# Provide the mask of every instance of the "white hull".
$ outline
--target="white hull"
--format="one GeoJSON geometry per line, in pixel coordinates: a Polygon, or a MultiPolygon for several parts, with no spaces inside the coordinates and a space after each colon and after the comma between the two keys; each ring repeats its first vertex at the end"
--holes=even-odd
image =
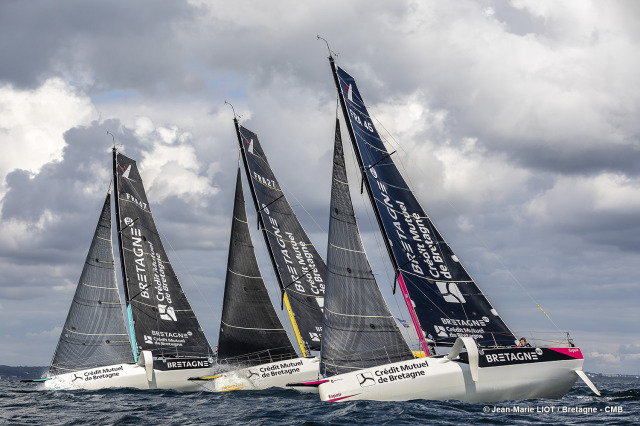
{"type": "Polygon", "coordinates": [[[149,353],[143,352],[140,356],[139,364],[119,364],[89,369],[53,376],[43,381],[45,388],[58,390],[75,389],[96,390],[110,388],[165,389],[171,389],[183,391],[200,391],[202,387],[188,379],[192,377],[210,373],[210,361],[202,359],[185,359],[153,360],[149,353]],[[188,364],[199,365],[195,362],[207,365],[201,368],[188,368],[188,364]]]}
{"type": "Polygon", "coordinates": [[[472,340],[464,343],[469,350],[464,356],[464,360],[456,359],[457,355],[441,358],[424,358],[394,363],[334,376],[318,387],[320,398],[324,401],[374,400],[399,401],[418,399],[443,400],[458,400],[470,402],[486,402],[532,398],[560,398],[570,390],[578,377],[577,371],[581,371],[583,363],[581,352],[576,348],[564,349],[512,348],[479,351],[472,340]]]}
{"type": "Polygon", "coordinates": [[[237,390],[257,390],[275,387],[286,388],[288,383],[315,380],[318,378],[319,365],[319,358],[300,358],[263,364],[231,371],[223,372],[214,372],[215,375],[213,379],[204,381],[194,381],[194,383],[199,383],[202,388],[208,391],[217,392],[223,392],[237,390]]]}
{"type": "Polygon", "coordinates": [[[107,388],[128,388],[149,389],[149,385],[146,376],[145,368],[135,364],[120,364],[84,370],[53,376],[43,382],[46,389],[61,390],[74,389],[97,390],[107,388]]]}

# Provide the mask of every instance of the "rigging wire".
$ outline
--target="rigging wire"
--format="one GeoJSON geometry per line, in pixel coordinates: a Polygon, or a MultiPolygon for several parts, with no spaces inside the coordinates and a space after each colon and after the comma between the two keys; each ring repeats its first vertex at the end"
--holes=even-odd
{"type": "MultiPolygon", "coordinates": [[[[204,301],[211,312],[215,312],[207,299],[201,290],[197,282],[193,277],[179,255],[177,250],[173,246],[169,238],[165,236],[163,238],[168,244],[171,250],[172,254],[176,256],[180,265],[183,269],[187,275],[189,279],[195,286],[202,299],[204,301]]],[[[194,312],[194,316],[196,316],[191,305],[187,298],[186,294],[183,290],[183,295],[191,307],[192,312],[194,312]]],[[[207,340],[207,344],[210,341],[207,337],[203,327],[201,325],[202,332],[207,340]]],[[[176,276],[177,281],[177,273],[176,276]]]]}
{"type": "MultiPolygon", "coordinates": [[[[254,244],[254,251],[259,250],[259,256],[256,252],[256,257],[262,276],[264,282],[270,284],[266,285],[271,302],[274,307],[278,306],[278,304],[273,302],[280,299],[282,290],[280,286],[268,252],[264,238],[259,238],[263,243],[254,244]],[[265,258],[268,264],[268,268],[263,268],[260,263],[265,264],[265,258]],[[274,297],[274,291],[277,296],[278,297],[274,297]],[[268,271],[265,275],[264,270],[268,271]],[[261,258],[263,262],[259,262],[261,258]]],[[[289,318],[288,319],[289,314],[284,315],[285,310],[275,309],[280,321],[287,332],[288,336],[291,341],[291,336],[296,336],[293,326],[289,318]]],[[[249,220],[249,215],[260,215],[253,209],[247,209],[247,217],[249,220]]],[[[297,342],[292,342],[294,348],[298,347],[297,342]]],[[[251,236],[253,242],[255,237],[251,236]]],[[[239,149],[239,154],[242,154],[239,149]]]]}
{"type": "MultiPolygon", "coordinates": [[[[486,242],[477,232],[473,227],[472,232],[474,236],[488,252],[493,254],[498,261],[500,265],[508,274],[512,279],[531,300],[547,318],[553,325],[556,329],[561,330],[532,295],[528,292],[524,286],[506,265],[498,254],[491,250],[486,242]]],[[[370,117],[374,119],[387,134],[384,136],[380,135],[381,140],[386,144],[395,146],[400,150],[409,158],[409,154],[397,140],[393,136],[384,125],[369,109],[369,108],[360,97],[360,99],[367,108],[370,117]]],[[[401,156],[397,156],[398,160],[403,171],[403,175],[412,189],[415,186],[412,181],[410,175],[405,167],[401,156]]],[[[461,216],[462,214],[447,197],[446,202],[456,215],[461,216]]],[[[415,160],[408,160],[415,168],[421,172],[426,174],[420,165],[415,160]]]]}
{"type": "MultiPolygon", "coordinates": [[[[209,308],[212,309],[208,301],[204,296],[200,288],[197,283],[193,278],[175,249],[171,244],[171,243],[167,236],[161,235],[158,229],[156,227],[156,234],[162,246],[162,240],[166,241],[171,249],[172,253],[177,257],[179,262],[184,269],[191,282],[195,284],[196,288],[209,308]]],[[[182,291],[182,295],[190,307],[196,318],[197,319],[192,305],[187,298],[186,292],[182,291]]],[[[143,199],[135,187],[131,185],[131,189],[139,199],[143,199]]],[[[201,323],[200,328],[205,338],[207,345],[211,346],[207,337],[201,323]]],[[[160,320],[156,313],[155,319],[158,326],[160,326],[160,320]]],[[[179,283],[178,277],[174,269],[174,276],[178,284],[182,287],[179,283]]],[[[126,277],[123,276],[123,283],[125,287],[127,286],[126,277]]],[[[149,228],[143,227],[148,233],[154,234],[149,228]]],[[[173,348],[169,347],[168,349],[177,353],[177,347],[173,348]]],[[[165,251],[165,255],[167,255],[166,262],[171,266],[168,256],[165,251]]],[[[121,232],[124,228],[118,232],[125,238],[125,234],[121,232]]],[[[150,208],[150,204],[148,207],[148,213],[152,215],[150,208]]],[[[161,344],[161,349],[166,350],[165,346],[161,344]]],[[[129,300],[134,300],[135,296],[129,300]]],[[[116,165],[118,165],[116,156],[116,165]]],[[[135,163],[137,169],[137,160],[135,163]]],[[[145,313],[146,315],[151,317],[149,314],[145,313]]],[[[119,194],[115,194],[116,198],[119,194]]],[[[144,225],[140,224],[141,228],[144,225]]],[[[151,286],[150,283],[147,288],[151,286]]],[[[200,323],[199,319],[197,323],[200,323]]],[[[138,219],[137,217],[134,221],[138,219]]],[[[207,354],[208,357],[210,354],[207,354]]]]}
{"type": "MultiPolygon", "coordinates": [[[[365,207],[359,210],[364,210],[368,223],[374,230],[373,235],[378,251],[378,257],[384,260],[381,262],[386,276],[386,282],[390,283],[388,288],[392,289],[395,278],[395,274],[390,269],[390,262],[388,259],[388,253],[381,240],[382,236],[378,230],[379,228],[377,222],[372,217],[372,209],[366,207],[370,204],[369,198],[362,192],[359,193],[361,202],[365,207]]],[[[403,319],[409,323],[406,319],[404,314],[406,307],[403,309],[398,301],[398,295],[393,295],[392,299],[395,303],[396,311],[403,319]]],[[[404,327],[402,332],[403,336],[411,341],[411,347],[418,344],[416,333],[405,332],[404,327]]],[[[352,175],[354,170],[360,170],[352,150],[343,150],[350,153],[349,158],[353,166],[351,173],[352,175]]],[[[361,178],[360,173],[356,176],[361,178]]],[[[357,221],[358,215],[355,216],[357,221]]]]}

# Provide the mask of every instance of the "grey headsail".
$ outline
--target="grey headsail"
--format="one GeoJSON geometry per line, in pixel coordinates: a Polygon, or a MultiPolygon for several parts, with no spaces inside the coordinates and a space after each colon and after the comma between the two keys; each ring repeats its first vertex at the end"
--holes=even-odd
{"type": "Polygon", "coordinates": [[[209,356],[212,352],[194,312],[184,293],[165,251],[154,221],[139,172],[135,161],[119,153],[114,148],[113,153],[114,178],[116,193],[116,215],[119,244],[128,310],[130,310],[134,326],[136,346],[140,350],[150,350],[154,355],[175,356],[209,356]]]}
{"type": "Polygon", "coordinates": [[[327,257],[327,266],[328,270],[323,323],[323,338],[320,373],[327,377],[359,369],[412,359],[413,355],[401,334],[393,317],[381,293],[368,261],[361,239],[349,191],[339,125],[336,119],[336,124],[327,257]]]}
{"type": "Polygon", "coordinates": [[[76,290],[69,312],[60,337],[49,371],[49,376],[110,365],[134,362],[129,336],[126,330],[122,307],[116,280],[111,233],[111,220],[110,193],[106,198],[76,290]]]}
{"type": "Polygon", "coordinates": [[[308,350],[320,350],[320,343],[322,332],[322,310],[325,287],[326,265],[307,235],[288,202],[269,164],[256,134],[242,126],[234,119],[235,126],[252,195],[264,236],[283,295],[283,301],[286,305],[303,355],[307,355],[308,350]]]}
{"type": "Polygon", "coordinates": [[[270,362],[298,357],[283,327],[271,302],[256,259],[248,225],[240,173],[238,168],[228,259],[221,323],[218,344],[218,361],[240,362],[245,364],[270,362]]]}
{"type": "MultiPolygon", "coordinates": [[[[454,342],[458,336],[471,336],[483,345],[513,345],[514,339],[513,334],[464,268],[425,212],[400,173],[373,124],[354,79],[342,69],[336,67],[334,61],[330,58],[334,79],[349,132],[359,165],[363,174],[363,179],[387,248],[398,277],[398,282],[417,330],[422,330],[436,341],[446,345],[454,342]]],[[[418,336],[426,352],[425,334],[421,331],[418,336]]]]}

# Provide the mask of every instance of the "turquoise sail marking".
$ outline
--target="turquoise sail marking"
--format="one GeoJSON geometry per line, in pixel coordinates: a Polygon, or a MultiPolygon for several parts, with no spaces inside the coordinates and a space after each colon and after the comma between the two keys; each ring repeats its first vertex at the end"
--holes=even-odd
{"type": "Polygon", "coordinates": [[[138,358],[138,354],[134,329],[131,309],[131,305],[127,303],[127,316],[129,328],[130,338],[132,349],[134,360],[137,364],[138,358]]]}

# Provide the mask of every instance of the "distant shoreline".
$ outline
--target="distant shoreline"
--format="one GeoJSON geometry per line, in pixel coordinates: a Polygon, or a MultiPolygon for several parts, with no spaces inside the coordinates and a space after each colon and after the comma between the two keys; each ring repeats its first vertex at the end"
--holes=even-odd
{"type": "Polygon", "coordinates": [[[0,365],[0,380],[12,380],[35,379],[43,377],[46,373],[49,367],[47,366],[12,366],[0,365]]]}

